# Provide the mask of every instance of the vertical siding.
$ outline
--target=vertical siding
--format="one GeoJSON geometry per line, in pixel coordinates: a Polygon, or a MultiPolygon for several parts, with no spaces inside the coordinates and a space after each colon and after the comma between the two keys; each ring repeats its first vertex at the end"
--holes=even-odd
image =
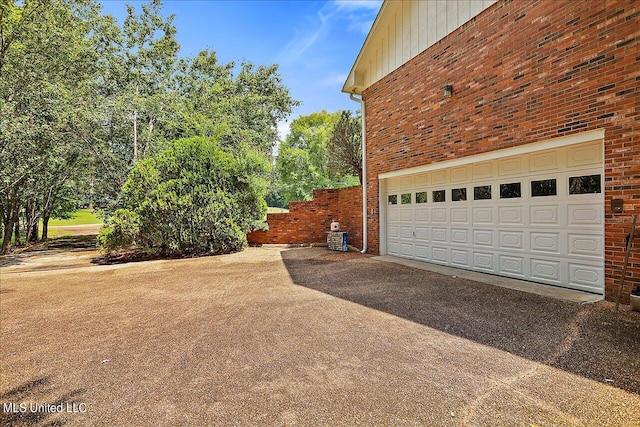
{"type": "Polygon", "coordinates": [[[365,87],[369,86],[381,79],[447,35],[492,4],[496,0],[437,0],[433,1],[413,0],[405,0],[386,4],[385,18],[375,27],[355,68],[365,76],[365,87]]]}

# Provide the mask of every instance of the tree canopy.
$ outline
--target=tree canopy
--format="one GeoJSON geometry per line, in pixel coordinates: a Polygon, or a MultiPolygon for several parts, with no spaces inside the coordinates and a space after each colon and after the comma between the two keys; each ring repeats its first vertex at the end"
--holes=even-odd
{"type": "MultiPolygon", "coordinates": [[[[111,213],[130,171],[140,162],[172,146],[173,140],[199,136],[214,139],[222,149],[245,153],[252,151],[268,161],[277,140],[277,123],[288,116],[296,104],[283,84],[276,65],[255,65],[249,62],[220,64],[213,51],[204,51],[192,58],[179,58],[173,16],[163,16],[161,1],[141,5],[140,12],[128,5],[126,19],[121,25],[111,16],[101,14],[100,5],[94,0],[17,0],[0,3],[0,165],[0,205],[2,252],[8,250],[12,240],[20,241],[20,230],[28,230],[28,239],[38,239],[37,221],[43,220],[45,228],[50,215],[62,215],[82,204],[94,204],[111,213]]],[[[259,173],[266,175],[270,172],[266,168],[259,173]]]]}
{"type": "Polygon", "coordinates": [[[325,110],[294,119],[290,126],[290,131],[285,140],[280,143],[276,164],[280,185],[280,191],[286,203],[296,200],[311,200],[314,188],[334,188],[354,185],[358,184],[358,173],[354,168],[345,166],[347,162],[345,153],[350,152],[348,146],[355,144],[355,149],[359,154],[359,132],[355,136],[351,130],[351,123],[353,119],[349,113],[343,112],[329,113],[325,110]]]}

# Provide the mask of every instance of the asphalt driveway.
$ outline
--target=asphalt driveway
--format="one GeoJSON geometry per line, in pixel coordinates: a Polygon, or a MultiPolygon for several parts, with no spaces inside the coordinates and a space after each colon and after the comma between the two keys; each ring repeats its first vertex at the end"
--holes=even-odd
{"type": "Polygon", "coordinates": [[[113,426],[214,425],[303,425],[550,426],[640,426],[640,315],[625,308],[617,315],[611,303],[576,304],[377,261],[357,253],[334,253],[322,248],[261,247],[219,257],[155,261],[106,266],[91,265],[92,251],[65,252],[53,251],[1,260],[0,275],[0,425],[98,425],[113,426]]]}

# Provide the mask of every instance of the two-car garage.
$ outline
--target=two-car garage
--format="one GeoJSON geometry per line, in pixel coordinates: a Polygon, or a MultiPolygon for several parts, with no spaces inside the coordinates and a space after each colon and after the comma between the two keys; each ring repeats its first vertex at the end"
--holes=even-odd
{"type": "Polygon", "coordinates": [[[406,258],[602,294],[604,290],[604,235],[603,148],[602,139],[593,133],[579,138],[566,138],[445,162],[380,175],[381,253],[406,258]]]}

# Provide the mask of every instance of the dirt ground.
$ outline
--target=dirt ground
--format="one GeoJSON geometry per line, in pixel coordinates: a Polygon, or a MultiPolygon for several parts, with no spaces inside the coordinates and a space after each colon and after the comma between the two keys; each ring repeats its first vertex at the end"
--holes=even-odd
{"type": "Polygon", "coordinates": [[[195,426],[259,425],[404,426],[640,426],[640,313],[630,312],[627,305],[617,314],[610,302],[580,305],[386,263],[355,253],[334,253],[322,248],[288,248],[274,246],[248,249],[241,253],[207,258],[150,261],[117,265],[95,265],[89,261],[98,254],[89,249],[47,248],[0,259],[0,425],[195,426]]]}

